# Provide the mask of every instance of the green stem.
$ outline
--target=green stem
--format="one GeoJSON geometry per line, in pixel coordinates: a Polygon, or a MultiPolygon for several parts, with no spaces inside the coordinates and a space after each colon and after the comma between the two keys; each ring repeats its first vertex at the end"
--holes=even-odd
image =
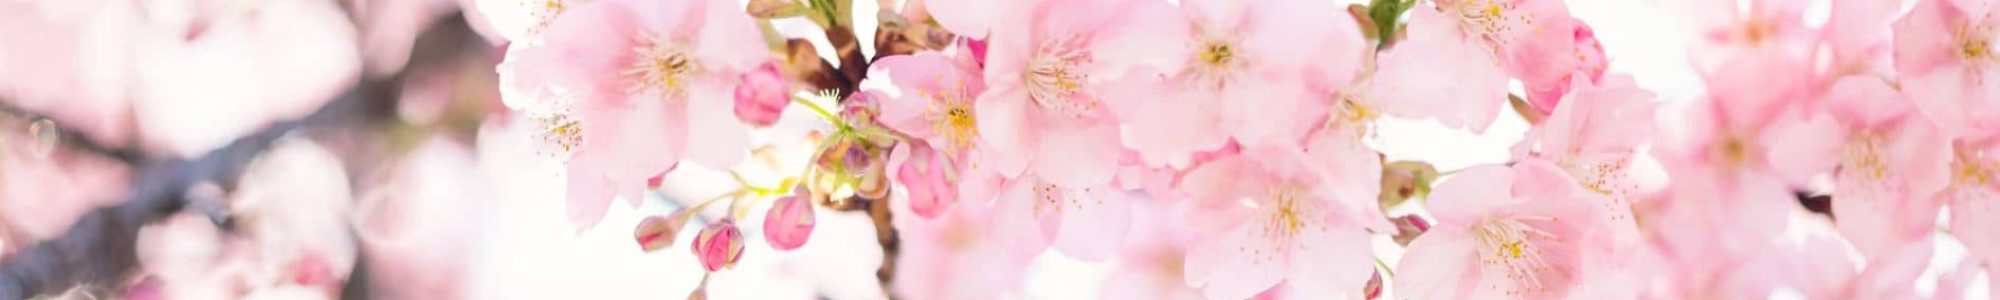
{"type": "Polygon", "coordinates": [[[1379,258],[1374,258],[1375,263],[1383,272],[1388,278],[1392,279],[1395,277],[1395,273],[1393,269],[1385,263],[1379,258]]]}
{"type": "Polygon", "coordinates": [[[849,125],[825,108],[803,97],[793,97],[792,102],[800,104],[811,110],[832,124],[838,129],[842,131],[849,130],[849,125]]]}

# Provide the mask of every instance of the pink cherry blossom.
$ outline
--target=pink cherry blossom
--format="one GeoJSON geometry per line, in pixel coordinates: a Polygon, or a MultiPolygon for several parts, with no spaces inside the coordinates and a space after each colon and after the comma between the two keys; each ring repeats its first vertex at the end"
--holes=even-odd
{"type": "Polygon", "coordinates": [[[1409,250],[1398,264],[1397,296],[1412,299],[1490,299],[1508,298],[1553,299],[1565,297],[1583,278],[1592,266],[1585,258],[1600,257],[1591,253],[1605,251],[1606,244],[1597,230],[1603,227],[1603,205],[1576,192],[1577,186],[1554,165],[1538,160],[1518,162],[1514,167],[1480,166],[1465,170],[1441,183],[1429,197],[1428,206],[1437,219],[1437,224],[1409,245],[1409,250]]]}
{"type": "Polygon", "coordinates": [[[766,62],[753,71],[742,74],[741,85],[737,86],[734,92],[735,113],[738,118],[751,125],[763,127],[771,125],[776,122],[786,106],[790,103],[790,89],[786,77],[779,72],[776,62],[766,62]]]}
{"type": "Polygon", "coordinates": [[[890,177],[903,184],[908,195],[908,205],[915,215],[925,218],[933,218],[959,201],[957,186],[951,179],[955,177],[953,167],[946,156],[939,153],[927,144],[921,143],[913,143],[900,146],[892,151],[890,164],[895,167],[890,177]]]}
{"type": "Polygon", "coordinates": [[[764,217],[763,228],[764,239],[776,250],[789,250],[796,249],[809,241],[816,222],[814,204],[809,193],[801,186],[799,191],[792,195],[780,198],[773,201],[770,208],[764,217]]]}
{"type": "Polygon", "coordinates": [[[521,43],[536,43],[550,29],[557,18],[572,10],[589,4],[598,0],[475,0],[473,5],[490,27],[506,40],[521,43]]]}
{"type": "Polygon", "coordinates": [[[1638,88],[1629,75],[1609,75],[1600,84],[1583,78],[1574,78],[1573,90],[1565,94],[1542,123],[1532,129],[1514,149],[1517,157],[1532,157],[1550,162],[1557,166],[1598,204],[1605,207],[1606,222],[1622,242],[1637,242],[1637,229],[1631,205],[1640,195],[1640,179],[1634,169],[1639,147],[1651,139],[1656,107],[1654,94],[1638,88]]]}
{"type": "Polygon", "coordinates": [[[733,220],[723,219],[704,228],[694,240],[690,248],[705,269],[710,272],[716,272],[728,267],[732,267],[742,257],[744,244],[740,229],[736,227],[733,220]]]}
{"type": "Polygon", "coordinates": [[[1306,155],[1295,148],[1247,148],[1240,154],[1222,157],[1195,167],[1180,181],[1180,187],[1188,193],[1189,200],[1184,219],[1195,231],[1195,239],[1186,256],[1186,283],[1201,288],[1209,299],[1229,299],[1248,298],[1283,282],[1289,283],[1296,292],[1318,298],[1359,299],[1373,267],[1366,235],[1367,229],[1385,233],[1392,229],[1386,220],[1357,218],[1362,214],[1354,201],[1374,202],[1374,199],[1337,199],[1328,186],[1325,173],[1306,163],[1306,155]]]}
{"type": "Polygon", "coordinates": [[[1192,244],[1193,232],[1186,222],[1181,222],[1177,202],[1168,202],[1157,199],[1133,199],[1133,230],[1128,234],[1119,255],[1110,261],[1111,269],[1097,295],[1103,299],[1147,299],[1192,300],[1204,299],[1201,290],[1185,285],[1185,254],[1192,244]]]}
{"type": "Polygon", "coordinates": [[[1939,195],[1950,207],[1949,226],[1954,236],[1969,249],[1972,259],[1983,261],[1989,271],[2000,270],[2000,217],[2000,196],[2000,144],[1991,142],[1980,144],[1960,142],[1953,146],[1953,155],[1949,170],[1951,180],[1945,191],[1939,195]]]}
{"type": "Polygon", "coordinates": [[[1501,104],[1505,102],[1507,78],[1513,77],[1537,84],[1559,81],[1575,72],[1577,61],[1574,22],[1561,1],[1537,0],[1430,0],[1435,7],[1416,6],[1409,14],[1408,38],[1381,54],[1376,90],[1384,100],[1427,104],[1427,116],[1437,117],[1445,125],[1481,132],[1496,118],[1501,104]],[[1439,78],[1434,71],[1445,69],[1457,70],[1452,77],[1439,78]]]}
{"type": "MultiPolygon", "coordinates": [[[[1184,2],[1181,8],[1186,20],[1133,20],[1137,23],[1165,23],[1145,26],[1158,28],[1167,38],[1156,40],[1167,45],[1151,45],[1149,52],[1127,54],[1160,57],[1164,60],[1150,63],[1166,72],[1162,88],[1146,88],[1109,97],[1115,106],[1125,106],[1119,118],[1128,122],[1124,131],[1149,164],[1185,168],[1190,153],[1218,149],[1228,138],[1245,145],[1296,145],[1315,124],[1325,107],[1305,96],[1302,82],[1350,82],[1356,75],[1369,48],[1358,27],[1348,15],[1317,13],[1339,9],[1334,3],[1314,1],[1203,1],[1184,2]]],[[[1152,73],[1135,71],[1128,77],[1152,73]]]]}
{"type": "Polygon", "coordinates": [[[1164,13],[1163,4],[1153,1],[1115,1],[1103,2],[1059,0],[1035,2],[1029,10],[1020,12],[1000,11],[1001,24],[1019,24],[993,28],[984,77],[988,90],[976,98],[974,106],[978,132],[998,158],[991,167],[1010,179],[1029,171],[1064,187],[1078,188],[1108,184],[1116,170],[1122,150],[1115,115],[1104,107],[1100,84],[1147,57],[1127,54],[1147,46],[1156,28],[1141,27],[1125,21],[1151,17],[1148,13],[1164,13]]]}
{"type": "Polygon", "coordinates": [[[615,195],[637,204],[647,179],[675,167],[683,156],[709,168],[730,168],[747,155],[749,139],[746,125],[734,117],[732,91],[744,72],[751,72],[769,58],[757,32],[737,5],[715,0],[631,1],[607,0],[569,9],[567,15],[550,26],[541,45],[513,44],[507,61],[500,66],[503,100],[511,107],[526,111],[545,128],[538,136],[547,152],[567,161],[571,219],[579,228],[594,225],[615,195]]]}
{"type": "Polygon", "coordinates": [[[936,52],[921,52],[913,55],[886,57],[876,61],[870,68],[888,72],[888,77],[902,92],[896,97],[882,97],[880,121],[887,127],[920,140],[897,148],[891,154],[891,176],[909,188],[911,205],[918,216],[933,217],[942,209],[961,201],[983,203],[997,194],[1002,179],[990,162],[999,156],[981,135],[981,118],[975,102],[987,88],[981,70],[969,49],[961,47],[959,51],[949,56],[936,52]]]}
{"type": "Polygon", "coordinates": [[[1917,105],[1918,110],[1938,123],[1950,135],[1981,139],[2000,133],[2000,78],[2000,46],[2000,4],[1993,1],[1952,1],[1930,0],[1919,1],[1915,9],[1895,24],[1895,65],[1897,73],[1902,76],[1902,89],[1917,105]]]}
{"type": "Polygon", "coordinates": [[[1029,255],[1040,252],[1047,246],[1070,257],[1086,260],[1100,260],[1110,256],[1116,251],[1129,227],[1132,213],[1123,190],[1109,185],[1090,186],[1081,188],[1069,188],[1052,183],[1032,174],[1010,180],[1000,189],[994,210],[998,218],[1009,221],[997,224],[1002,236],[1010,239],[1012,251],[1029,255]]]}
{"type": "MultiPolygon", "coordinates": [[[[1010,243],[993,233],[998,223],[989,207],[974,205],[958,205],[946,210],[934,218],[893,218],[900,243],[891,293],[902,297],[916,299],[998,299],[1017,294],[1026,271],[1030,257],[1007,251],[1010,243]]],[[[898,216],[910,212],[908,206],[892,206],[898,216]]]]}
{"type": "Polygon", "coordinates": [[[1773,157],[1779,168],[1793,178],[1803,178],[1826,171],[1834,171],[1833,209],[1838,230],[1863,254],[1871,257],[1882,254],[1893,247],[1928,238],[1941,204],[1933,198],[1949,182],[1948,163],[1951,158],[1947,140],[1884,80],[1867,76],[1849,76],[1835,83],[1828,94],[1826,113],[1806,121],[1786,124],[1778,138],[1787,142],[1772,144],[1775,151],[1786,154],[1773,157]]]}
{"type": "Polygon", "coordinates": [[[1565,94],[1570,90],[1572,81],[1580,80],[1592,83],[1596,83],[1604,77],[1608,64],[1604,49],[1589,26],[1581,21],[1574,21],[1574,33],[1573,40],[1575,49],[1570,52],[1575,56],[1574,69],[1570,74],[1554,78],[1538,80],[1524,80],[1524,84],[1529,92],[1527,96],[1528,104],[1538,112],[1544,115],[1552,114],[1565,94]]]}
{"type": "MultiPolygon", "coordinates": [[[[1785,0],[1698,0],[1680,2],[1699,36],[1689,50],[1691,63],[1712,95],[1721,101],[1741,106],[1768,107],[1784,106],[1804,98],[1812,76],[1810,56],[1813,52],[1815,32],[1804,23],[1804,13],[1808,2],[1785,0]]],[[[1756,116],[1732,115],[1732,123],[1756,116]]]]}

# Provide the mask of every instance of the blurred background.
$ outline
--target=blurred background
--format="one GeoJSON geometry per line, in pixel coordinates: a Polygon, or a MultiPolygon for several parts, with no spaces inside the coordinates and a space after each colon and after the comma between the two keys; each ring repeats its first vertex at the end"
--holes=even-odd
{"type": "MultiPolygon", "coordinates": [[[[562,169],[536,153],[527,120],[501,106],[494,67],[504,56],[506,39],[485,21],[475,0],[0,0],[0,298],[285,299],[682,299],[707,281],[708,297],[719,299],[878,299],[888,297],[875,274],[885,261],[874,222],[866,213],[820,209],[812,241],[796,251],[773,251],[761,238],[746,239],[749,254],[731,271],[707,275],[684,248],[647,253],[632,241],[632,230],[645,216],[662,214],[734,187],[724,172],[689,168],[672,173],[641,207],[615,205],[596,228],[573,230],[565,214],[562,169]]],[[[1684,54],[1690,35],[1658,1],[1571,0],[1572,13],[1595,27],[1616,73],[1628,73],[1672,105],[1697,96],[1703,91],[1684,54]]],[[[1394,160],[1423,160],[1445,170],[1508,160],[1508,149],[1527,129],[1527,123],[1509,113],[1483,135],[1450,130],[1429,121],[1385,120],[1371,144],[1394,160]]],[[[1023,297],[1055,299],[1094,298],[1108,267],[1046,252],[1030,268],[1023,297]]],[[[767,170],[744,172],[755,180],[805,164],[804,142],[784,140],[815,122],[810,114],[788,114],[758,138],[775,146],[767,170]]],[[[903,4],[900,0],[855,2],[855,28],[863,53],[874,56],[878,11],[903,4]]],[[[812,41],[819,56],[837,65],[833,48],[810,22],[796,18],[772,22],[775,34],[812,41]]],[[[1964,259],[1964,248],[1942,237],[1930,274],[1940,274],[1964,259]]],[[[1384,235],[1376,244],[1385,261],[1395,261],[1401,250],[1384,235]]],[[[485,5],[525,4],[512,0],[477,0],[485,5]]],[[[675,245],[687,245],[694,235],[682,233],[675,245]]],[[[762,224],[757,213],[744,224],[762,224]]],[[[760,236],[754,225],[744,235],[760,236]]]]}

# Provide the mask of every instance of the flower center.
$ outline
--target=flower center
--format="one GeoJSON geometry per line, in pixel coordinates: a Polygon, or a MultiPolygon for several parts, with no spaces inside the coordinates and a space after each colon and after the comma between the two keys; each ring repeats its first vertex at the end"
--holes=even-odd
{"type": "Polygon", "coordinates": [[[1725,166],[1733,167],[1742,167],[1749,163],[1756,150],[1742,138],[1732,135],[1724,137],[1716,146],[1713,159],[1725,166]]]}
{"type": "Polygon", "coordinates": [[[1509,218],[1492,218],[1484,221],[1472,228],[1473,237],[1477,245],[1481,263],[1486,267],[1501,268],[1508,279],[1514,283],[1507,292],[1510,296],[1545,290],[1545,286],[1537,274],[1550,270],[1550,264],[1542,256],[1542,252],[1535,240],[1550,240],[1557,237],[1549,233],[1529,226],[1521,221],[1546,220],[1527,217],[1513,217],[1509,218]]]}
{"type": "Polygon", "coordinates": [[[1860,135],[1851,140],[1843,152],[1842,161],[1842,173],[1855,172],[1850,174],[1866,176],[1865,178],[1876,179],[1884,178],[1887,172],[1887,165],[1883,157],[1880,142],[1880,137],[1875,135],[1860,135]]]}
{"type": "Polygon", "coordinates": [[[1994,26],[1988,25],[1964,24],[1957,31],[1958,53],[1961,59],[1976,68],[1993,65],[2000,64],[2000,53],[1996,53],[1995,40],[1991,38],[1995,32],[1994,26]]]}
{"type": "Polygon", "coordinates": [[[628,95],[650,92],[657,92],[667,96],[671,99],[677,99],[684,94],[687,86],[693,78],[703,72],[701,66],[693,60],[688,46],[664,40],[653,34],[642,34],[640,43],[632,49],[638,57],[622,74],[633,80],[627,91],[628,95]]]}
{"type": "Polygon", "coordinates": [[[1227,84],[1236,69],[1241,69],[1237,66],[1245,64],[1244,59],[1240,54],[1241,48],[1237,47],[1234,42],[1226,38],[1209,37],[1192,60],[1188,71],[1193,80],[1219,88],[1227,84]]]}
{"type": "Polygon", "coordinates": [[[1081,209],[1086,201],[1094,201],[1088,204],[1102,204],[1102,199],[1087,196],[1091,189],[1078,189],[1066,188],[1043,182],[1037,185],[1035,189],[1036,202],[1034,208],[1038,215],[1062,213],[1065,208],[1074,209],[1081,209]]]}
{"type": "Polygon", "coordinates": [[[543,155],[568,160],[581,146],[583,128],[578,120],[572,117],[566,112],[555,112],[551,113],[535,113],[530,118],[541,130],[534,133],[533,138],[538,141],[538,151],[543,155]]]}
{"type": "Polygon", "coordinates": [[[1272,189],[1269,196],[1272,206],[1268,211],[1270,215],[1262,230],[1264,235],[1273,240],[1288,241],[1303,230],[1309,228],[1322,231],[1326,230],[1325,225],[1314,221],[1313,217],[1321,215],[1318,207],[1302,187],[1294,186],[1284,186],[1272,189]]]}
{"type": "Polygon", "coordinates": [[[1332,114],[1325,125],[1327,129],[1342,130],[1349,130],[1357,137],[1365,136],[1370,129],[1369,124],[1380,115],[1375,109],[1364,103],[1364,99],[1356,95],[1359,93],[1346,93],[1337,97],[1336,103],[1332,108],[1332,114]]]}
{"type": "Polygon", "coordinates": [[[1577,154],[1572,154],[1570,158],[1565,158],[1559,162],[1559,166],[1574,177],[1577,182],[1587,190],[1605,197],[1609,200],[1604,203],[1610,212],[1612,220],[1623,220],[1632,218],[1628,196],[1638,188],[1627,178],[1626,167],[1630,161],[1630,156],[1620,156],[1607,160],[1583,158],[1577,158],[1577,154]]]}
{"type": "Polygon", "coordinates": [[[1080,117],[1096,107],[1097,102],[1077,95],[1083,84],[1088,78],[1083,67],[1091,63],[1092,58],[1086,50],[1084,38],[1077,36],[1046,40],[1037,47],[1036,55],[1028,61],[1028,70],[1021,76],[1032,99],[1042,108],[1074,117],[1080,117]]]}
{"type": "Polygon", "coordinates": [[[1467,0],[1459,2],[1453,7],[1462,18],[1461,27],[1463,31],[1469,34],[1479,36],[1498,46],[1503,46],[1513,43],[1513,38],[1509,33],[1515,30],[1533,27],[1533,20],[1530,16],[1519,13],[1514,4],[1496,0],[1467,0]]]}
{"type": "Polygon", "coordinates": [[[972,148],[978,133],[976,117],[972,109],[971,96],[963,91],[963,83],[958,83],[958,88],[939,92],[931,97],[933,100],[929,108],[933,130],[943,135],[950,144],[943,147],[946,152],[954,155],[963,150],[972,148]]]}
{"type": "Polygon", "coordinates": [[[526,31],[531,34],[539,34],[546,30],[555,19],[567,10],[570,6],[571,2],[589,0],[521,0],[516,4],[525,9],[530,17],[533,18],[533,23],[526,31]]]}
{"type": "Polygon", "coordinates": [[[1979,186],[1991,183],[1995,180],[1995,173],[2000,171],[2000,162],[1982,158],[1980,154],[1964,149],[1957,149],[1952,165],[1954,184],[1965,186],[1979,186]]]}

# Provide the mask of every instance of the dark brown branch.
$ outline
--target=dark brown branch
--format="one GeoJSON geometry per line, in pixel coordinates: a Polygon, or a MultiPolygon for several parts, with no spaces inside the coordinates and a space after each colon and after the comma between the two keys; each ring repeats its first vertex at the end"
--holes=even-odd
{"type": "MultiPolygon", "coordinates": [[[[71,131],[59,126],[57,130],[60,147],[114,159],[129,165],[141,165],[146,159],[145,155],[136,149],[130,148],[111,147],[104,143],[79,132],[71,131]]],[[[0,113],[27,122],[34,122],[38,120],[55,120],[45,115],[37,113],[4,101],[0,101],[0,113]]]]}
{"type": "MultiPolygon", "coordinates": [[[[171,160],[148,163],[136,177],[128,197],[120,205],[96,209],[83,215],[61,236],[31,246],[0,260],[0,300],[15,299],[62,292],[76,286],[118,287],[137,266],[136,241],[139,228],[174,213],[189,205],[185,196],[188,189],[197,184],[213,182],[231,189],[248,163],[271,146],[274,141],[293,132],[314,128],[349,128],[353,125],[376,123],[395,116],[394,109],[404,76],[410,70],[431,68],[472,51],[489,51],[490,47],[465,24],[465,19],[455,15],[434,21],[414,44],[409,65],[401,72],[380,78],[365,79],[304,118],[276,123],[193,160],[171,160]]],[[[367,286],[350,282],[344,289],[358,296],[366,296],[367,286]]],[[[95,147],[87,139],[65,139],[71,141],[82,141],[81,147],[95,147]]],[[[132,153],[122,157],[138,158],[142,156],[132,153]]],[[[105,153],[131,153],[127,149],[105,153]]],[[[355,271],[366,270],[365,266],[356,266],[355,271]]]]}
{"type": "Polygon", "coordinates": [[[117,283],[137,266],[135,247],[138,231],[142,226],[178,211],[187,204],[184,195],[189,188],[203,182],[215,182],[231,187],[247,164],[279,138],[298,129],[341,121],[362,110],[367,99],[394,99],[396,79],[362,82],[306,118],[277,123],[194,160],[170,160],[149,164],[136,178],[128,197],[120,205],[96,209],[83,215],[62,235],[29,247],[0,261],[0,299],[23,299],[29,296],[62,292],[77,285],[108,285],[117,283]]]}

